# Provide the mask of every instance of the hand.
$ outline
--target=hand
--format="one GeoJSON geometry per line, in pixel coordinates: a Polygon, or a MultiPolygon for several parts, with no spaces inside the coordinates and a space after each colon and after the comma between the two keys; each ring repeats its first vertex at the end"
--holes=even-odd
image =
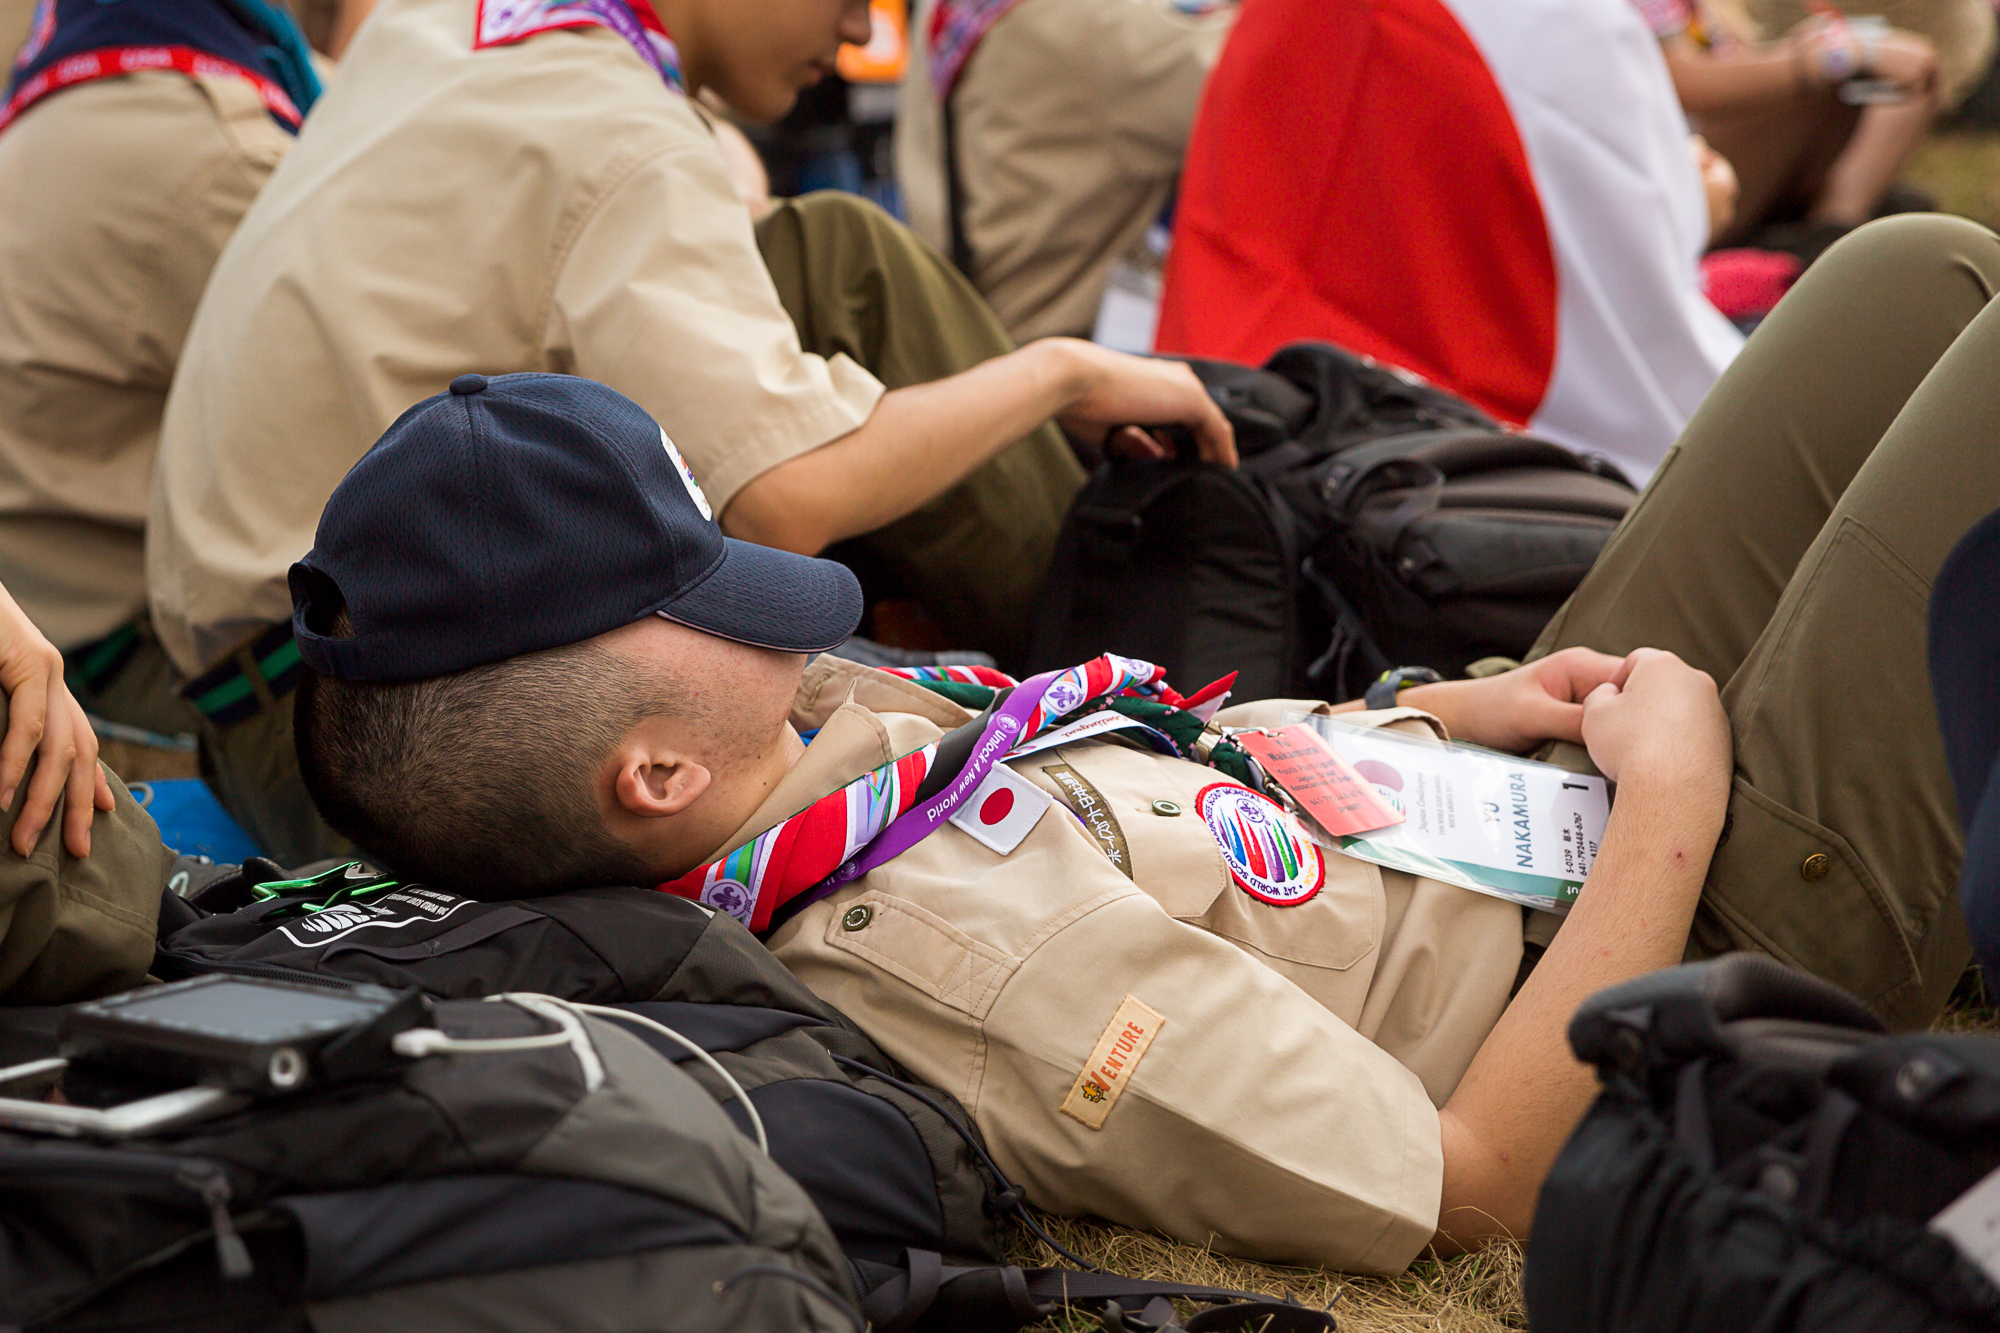
{"type": "Polygon", "coordinates": [[[1612,679],[1624,664],[1621,659],[1580,647],[1565,649],[1497,676],[1414,687],[1402,692],[1398,701],[1436,714],[1454,737],[1494,749],[1520,753],[1552,739],[1582,743],[1583,701],[1595,688],[1612,679]]]}
{"type": "Polygon", "coordinates": [[[1193,434],[1201,460],[1233,467],[1238,460],[1231,424],[1190,369],[1181,362],[1125,355],[1077,339],[1051,339],[1043,341],[1060,345],[1069,363],[1068,407],[1055,414],[1063,428],[1088,441],[1141,457],[1165,457],[1166,445],[1138,427],[1153,425],[1182,425],[1193,434]]]}
{"type": "Polygon", "coordinates": [[[1710,227],[1709,238],[1712,245],[1733,222],[1741,184],[1732,164],[1700,135],[1690,135],[1690,147],[1703,184],[1707,202],[1710,227]]]}
{"type": "Polygon", "coordinates": [[[11,808],[20,782],[33,759],[37,760],[26,800],[15,822],[11,842],[18,855],[29,856],[52,815],[59,796],[68,795],[63,828],[64,844],[75,857],[89,855],[93,813],[114,808],[110,784],[97,763],[98,743],[83,710],[65,686],[61,654],[32,623],[4,587],[0,589],[0,689],[8,697],[9,717],[5,740],[0,742],[0,808],[11,808]]]}
{"type": "Polygon", "coordinates": [[[1915,95],[1928,95],[1934,90],[1937,77],[1937,57],[1934,47],[1926,38],[1904,30],[1892,30],[1874,44],[1864,44],[1861,73],[1865,77],[1873,77],[1909,88],[1915,95]]]}
{"type": "Polygon", "coordinates": [[[1639,649],[1626,657],[1610,680],[1593,688],[1584,699],[1581,735],[1593,762],[1605,776],[1620,783],[1637,777],[1656,778],[1696,790],[1705,782],[1725,791],[1733,768],[1731,731],[1713,679],[1665,650],[1639,649]]]}

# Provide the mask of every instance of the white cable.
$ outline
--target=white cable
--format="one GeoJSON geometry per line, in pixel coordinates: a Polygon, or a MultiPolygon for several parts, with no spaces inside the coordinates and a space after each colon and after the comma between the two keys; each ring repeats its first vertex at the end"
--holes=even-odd
{"type": "Polygon", "coordinates": [[[711,1054],[683,1035],[660,1022],[640,1014],[605,1006],[564,1001],[574,1009],[612,1019],[636,1023],[661,1034],[678,1043],[709,1068],[722,1080],[742,1106],[751,1123],[757,1147],[769,1156],[768,1138],[760,1116],[741,1084],[711,1054]]]}
{"type": "MultiPolygon", "coordinates": [[[[717,1075],[740,1103],[750,1121],[759,1150],[769,1156],[768,1137],[760,1115],[740,1082],[707,1051],[671,1027],[643,1015],[607,1006],[568,1001],[537,993],[505,993],[486,997],[493,1001],[511,1001],[563,1024],[565,1031],[509,1038],[456,1039],[436,1029],[410,1029],[392,1037],[392,1049],[408,1058],[421,1058],[433,1053],[498,1053],[588,1042],[573,1014],[588,1013],[645,1026],[679,1044],[717,1075]]],[[[592,1088],[601,1077],[601,1068],[592,1049],[585,1068],[596,1066],[598,1078],[586,1080],[592,1088]]]]}
{"type": "Polygon", "coordinates": [[[571,1039],[568,1031],[509,1038],[477,1039],[455,1039],[436,1029],[410,1029],[396,1034],[392,1039],[392,1048],[397,1054],[410,1058],[422,1058],[435,1053],[466,1054],[507,1052],[569,1044],[571,1039]]]}

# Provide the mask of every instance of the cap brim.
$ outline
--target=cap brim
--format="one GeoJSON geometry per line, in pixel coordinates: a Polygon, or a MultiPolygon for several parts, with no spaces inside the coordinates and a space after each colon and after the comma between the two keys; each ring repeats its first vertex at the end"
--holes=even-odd
{"type": "Polygon", "coordinates": [[[652,613],[705,632],[753,646],[793,652],[817,652],[832,648],[850,637],[862,617],[863,601],[859,583],[846,565],[726,538],[724,558],[704,581],[654,608],[652,613]]]}

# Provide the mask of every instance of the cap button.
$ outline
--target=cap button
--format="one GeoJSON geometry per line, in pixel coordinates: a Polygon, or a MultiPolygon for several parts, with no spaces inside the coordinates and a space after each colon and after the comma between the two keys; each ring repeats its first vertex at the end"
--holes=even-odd
{"type": "Polygon", "coordinates": [[[488,386],[488,378],[479,374],[465,374],[454,379],[449,386],[451,392],[458,395],[471,395],[485,390],[488,386]]]}

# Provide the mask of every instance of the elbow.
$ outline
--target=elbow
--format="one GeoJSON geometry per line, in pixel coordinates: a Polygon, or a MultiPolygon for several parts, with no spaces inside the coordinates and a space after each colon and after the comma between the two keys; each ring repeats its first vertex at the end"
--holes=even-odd
{"type": "Polygon", "coordinates": [[[750,481],[732,498],[720,516],[720,526],[728,537],[809,556],[818,554],[840,537],[822,504],[816,503],[810,494],[811,488],[793,485],[785,464],[750,481]]]}

